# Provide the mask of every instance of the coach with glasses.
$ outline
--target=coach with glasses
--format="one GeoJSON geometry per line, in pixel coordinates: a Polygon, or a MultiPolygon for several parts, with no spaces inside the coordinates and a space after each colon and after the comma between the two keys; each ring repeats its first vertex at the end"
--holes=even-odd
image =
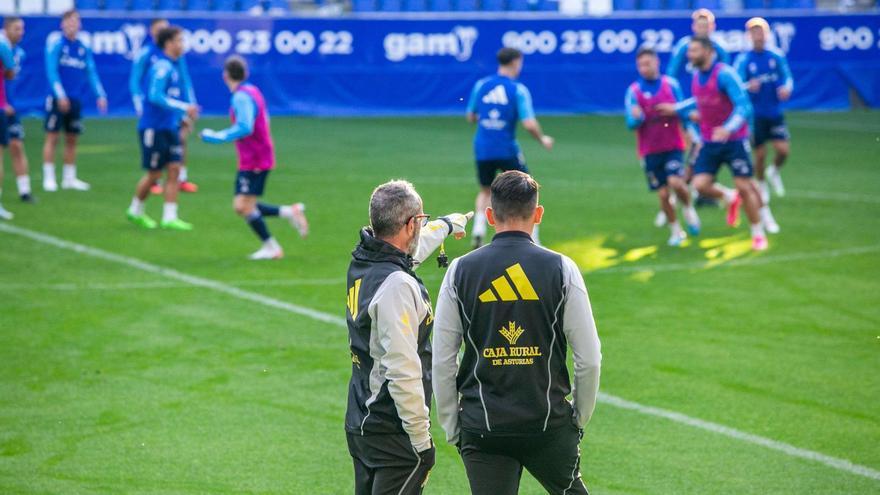
{"type": "Polygon", "coordinates": [[[516,495],[524,467],[552,494],[587,494],[580,472],[580,439],[594,409],[599,384],[600,346],[583,277],[574,262],[567,257],[536,245],[529,236],[545,211],[538,203],[538,184],[526,173],[511,170],[496,177],[491,186],[491,207],[484,213],[497,232],[491,243],[453,261],[444,279],[438,298],[435,326],[433,368],[439,421],[446,432],[448,441],[458,446],[474,495],[516,495]],[[569,346],[573,353],[574,383],[572,387],[566,363],[566,353],[569,346]],[[465,349],[459,365],[457,358],[463,343],[465,349]]]}
{"type": "Polygon", "coordinates": [[[392,181],[375,188],[370,201],[370,226],[361,230],[359,244],[353,252],[347,279],[347,312],[352,368],[345,424],[349,449],[354,465],[356,495],[421,493],[434,462],[435,451],[430,432],[429,408],[431,403],[431,344],[429,338],[433,323],[433,314],[427,289],[413,271],[452,233],[459,239],[465,234],[465,227],[472,214],[450,214],[432,222],[423,211],[421,198],[409,182],[392,181]]]}

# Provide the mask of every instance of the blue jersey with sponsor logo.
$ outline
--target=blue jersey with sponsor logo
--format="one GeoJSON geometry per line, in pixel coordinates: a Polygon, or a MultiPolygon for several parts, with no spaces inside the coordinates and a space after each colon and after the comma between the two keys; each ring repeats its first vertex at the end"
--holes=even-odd
{"type": "Polygon", "coordinates": [[[71,40],[61,35],[57,40],[47,44],[46,51],[46,68],[51,94],[58,98],[69,98],[81,100],[92,94],[97,97],[107,97],[99,79],[91,49],[79,39],[71,40]]]}
{"type": "Polygon", "coordinates": [[[749,90],[748,94],[752,103],[754,116],[760,118],[775,118],[782,114],[781,104],[776,91],[782,87],[793,88],[793,79],[785,56],[779,51],[773,48],[768,48],[761,51],[751,51],[740,54],[736,60],[735,67],[740,77],[748,87],[750,80],[757,79],[760,83],[760,89],[755,93],[749,90]]]}
{"type": "Polygon", "coordinates": [[[189,105],[184,99],[185,89],[179,66],[179,60],[175,62],[162,54],[152,66],[148,75],[149,86],[147,100],[144,105],[143,112],[139,120],[138,129],[172,130],[177,131],[181,116],[185,113],[189,105]]]}
{"type": "Polygon", "coordinates": [[[480,80],[474,86],[468,103],[467,112],[477,115],[477,129],[474,140],[475,157],[478,161],[516,158],[521,151],[516,140],[516,128],[518,121],[535,118],[529,91],[523,84],[501,75],[493,75],[480,80]]]}
{"type": "MultiPolygon", "coordinates": [[[[149,91],[149,74],[153,65],[163,56],[162,52],[152,41],[147,41],[134,59],[129,80],[129,89],[137,112],[141,114],[144,101],[149,91]]],[[[192,103],[196,103],[195,93],[184,57],[178,59],[178,68],[184,87],[183,100],[192,103]]]]}

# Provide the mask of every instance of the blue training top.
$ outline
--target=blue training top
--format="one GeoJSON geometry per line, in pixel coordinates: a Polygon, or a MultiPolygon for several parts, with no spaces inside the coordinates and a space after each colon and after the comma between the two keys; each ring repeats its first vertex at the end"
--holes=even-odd
{"type": "Polygon", "coordinates": [[[106,94],[99,78],[91,49],[78,38],[74,41],[62,36],[53,42],[46,45],[46,71],[51,94],[58,98],[69,98],[81,101],[91,93],[98,97],[105,98],[106,94]]]}
{"type": "Polygon", "coordinates": [[[747,92],[752,104],[755,117],[766,118],[775,118],[782,114],[781,103],[776,92],[781,86],[793,90],[793,78],[785,56],[775,48],[768,48],[759,52],[754,50],[742,53],[737,57],[735,65],[736,71],[747,87],[750,80],[757,79],[761,84],[758,93],[747,92]]]}
{"type": "MultiPolygon", "coordinates": [[[[162,51],[151,41],[147,41],[142,47],[133,61],[129,82],[129,89],[135,109],[140,115],[142,111],[145,97],[149,90],[149,73],[152,67],[163,55],[162,51]]],[[[184,95],[182,99],[190,103],[196,103],[195,92],[185,59],[181,57],[178,62],[178,66],[184,87],[184,95]]]]}
{"type": "Polygon", "coordinates": [[[466,112],[477,115],[477,129],[474,139],[474,150],[477,161],[517,158],[521,150],[516,140],[516,122],[534,119],[535,115],[532,105],[531,95],[524,85],[503,75],[492,75],[477,82],[472,90],[466,112]]]}
{"type": "Polygon", "coordinates": [[[139,120],[138,129],[172,130],[176,132],[182,115],[190,105],[183,99],[184,89],[178,61],[173,61],[163,54],[158,59],[152,66],[148,75],[149,85],[148,96],[143,113],[139,120]]]}

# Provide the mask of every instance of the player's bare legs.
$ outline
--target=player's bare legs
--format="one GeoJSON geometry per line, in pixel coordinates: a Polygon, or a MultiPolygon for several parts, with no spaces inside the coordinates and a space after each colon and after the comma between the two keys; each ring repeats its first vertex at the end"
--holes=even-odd
{"type": "Polygon", "coordinates": [[[82,191],[86,191],[90,189],[90,185],[87,183],[78,179],[76,169],[76,152],[78,140],[78,135],[74,133],[65,133],[63,156],[62,189],[70,189],[82,191]]]}
{"type": "Polygon", "coordinates": [[[178,212],[179,178],[181,164],[178,162],[174,162],[167,165],[166,179],[164,190],[164,197],[163,216],[160,225],[162,228],[174,230],[192,230],[192,225],[178,218],[178,212]]]}
{"type": "Polygon", "coordinates": [[[57,191],[57,184],[54,161],[59,136],[59,132],[46,132],[45,137],[42,154],[43,158],[43,189],[48,192],[52,192],[57,191]]]}
{"type": "MultiPolygon", "coordinates": [[[[14,215],[8,211],[3,208],[2,204],[0,204],[0,219],[8,220],[12,219],[14,215]]],[[[0,186],[2,186],[4,173],[3,168],[3,146],[0,146],[0,186]]]]}
{"type": "MultiPolygon", "coordinates": [[[[686,181],[677,176],[671,176],[667,178],[668,185],[674,194],[674,196],[682,206],[682,211],[688,232],[692,235],[698,235],[700,231],[700,220],[693,205],[691,196],[686,181]]],[[[669,201],[670,207],[674,210],[674,201],[669,201]]]]}
{"type": "Polygon", "coordinates": [[[149,195],[151,186],[160,178],[162,174],[161,170],[150,170],[140,179],[136,186],[135,195],[127,212],[128,219],[137,225],[149,229],[153,229],[157,227],[157,223],[145,213],[144,203],[149,195]]]}
{"type": "Polygon", "coordinates": [[[487,233],[487,220],[485,214],[486,209],[490,206],[490,187],[482,186],[476,197],[475,204],[475,211],[474,224],[472,232],[472,247],[475,249],[481,246],[487,233]]]}
{"type": "Polygon", "coordinates": [[[774,164],[767,168],[766,174],[767,178],[774,190],[775,194],[781,197],[785,196],[785,189],[781,179],[780,171],[786,161],[789,154],[790,148],[789,142],[785,140],[774,140],[772,142],[775,154],[774,159],[774,164]]]}
{"type": "Polygon", "coordinates": [[[22,200],[28,202],[32,202],[29,169],[27,157],[24,149],[24,145],[22,139],[10,139],[9,149],[12,165],[16,178],[19,194],[22,200]]]}
{"type": "Polygon", "coordinates": [[[755,172],[755,178],[758,183],[761,199],[763,204],[769,204],[770,198],[769,187],[765,179],[765,170],[767,154],[767,149],[765,144],[753,147],[753,153],[755,172]]]}

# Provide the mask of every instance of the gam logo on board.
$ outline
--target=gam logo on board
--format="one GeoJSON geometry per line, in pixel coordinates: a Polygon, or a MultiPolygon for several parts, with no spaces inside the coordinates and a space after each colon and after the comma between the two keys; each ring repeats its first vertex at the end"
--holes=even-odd
{"type": "Polygon", "coordinates": [[[388,33],[384,40],[385,57],[392,62],[400,62],[410,57],[453,57],[457,60],[463,62],[469,60],[473,53],[473,47],[478,37],[478,30],[472,26],[455,26],[450,33],[388,33]]]}

